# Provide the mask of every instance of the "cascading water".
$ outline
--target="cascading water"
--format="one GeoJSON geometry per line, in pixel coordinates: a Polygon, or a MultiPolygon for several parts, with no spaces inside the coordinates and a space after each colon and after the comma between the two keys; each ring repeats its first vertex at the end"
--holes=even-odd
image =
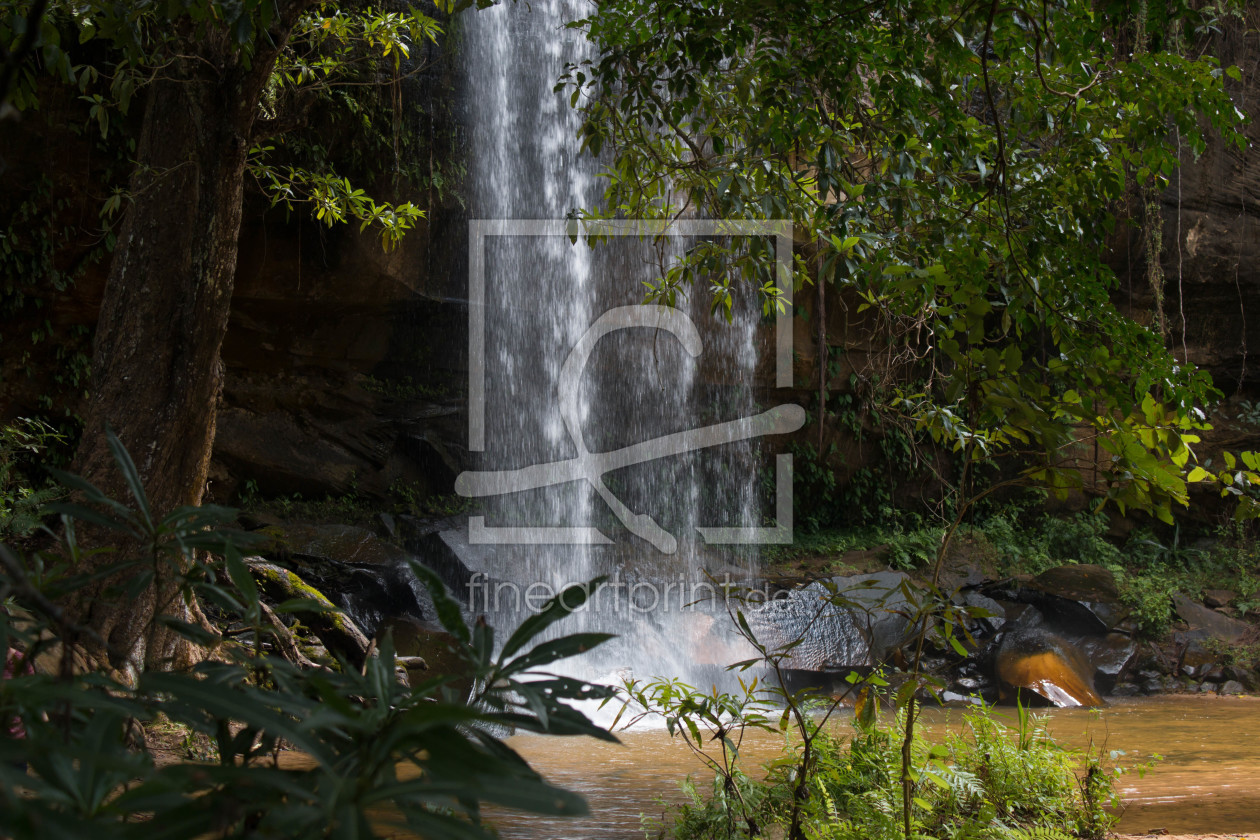
{"type": "MultiPolygon", "coordinates": [[[[598,454],[715,423],[756,415],[752,394],[757,312],[745,312],[731,325],[710,319],[704,290],[696,290],[690,311],[703,351],[694,358],[678,319],[672,332],[642,326],[673,317],[662,311],[617,309],[642,303],[642,282],[658,275],[651,249],[634,237],[621,237],[593,249],[564,235],[563,219],[574,208],[593,206],[600,197],[597,162],[578,154],[578,116],[552,87],[565,65],[583,59],[587,43],[564,24],[590,11],[589,5],[568,0],[497,6],[464,16],[461,43],[470,131],[470,316],[474,322],[470,347],[470,443],[477,472],[517,470],[574,459],[583,447],[598,454]],[[595,342],[587,331],[621,313],[639,326],[610,330],[595,342]],[[584,365],[566,363],[586,335],[584,365]]],[[[581,677],[674,675],[703,686],[728,679],[721,667],[748,654],[726,625],[722,604],[695,605],[716,589],[703,583],[705,566],[721,576],[746,574],[748,553],[704,551],[696,526],[760,524],[756,446],[746,441],[629,465],[602,475],[602,488],[582,479],[544,485],[483,499],[468,533],[470,554],[483,560],[469,586],[470,607],[506,633],[547,596],[567,585],[605,574],[611,581],[590,606],[557,629],[613,632],[618,639],[570,665],[581,677]],[[574,528],[598,529],[612,544],[574,544],[574,528]],[[539,528],[567,529],[541,541],[539,528]],[[637,537],[621,524],[638,521],[637,537]],[[649,515],[657,528],[632,518],[649,515]]]]}

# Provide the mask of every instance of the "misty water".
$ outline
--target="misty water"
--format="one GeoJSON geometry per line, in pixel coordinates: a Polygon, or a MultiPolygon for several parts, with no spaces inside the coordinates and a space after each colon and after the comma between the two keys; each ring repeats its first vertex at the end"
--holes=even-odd
{"type": "Polygon", "coordinates": [[[734,687],[721,666],[750,654],[726,628],[725,610],[691,593],[708,572],[725,579],[749,576],[754,554],[728,546],[715,553],[700,535],[706,526],[761,525],[757,494],[764,464],[753,440],[689,448],[667,457],[638,457],[587,480],[532,480],[530,470],[561,470],[590,452],[599,456],[753,417],[764,408],[754,404],[755,368],[767,336],[754,300],[736,304],[732,322],[712,316],[703,290],[674,309],[643,306],[644,287],[687,239],[671,235],[656,243],[622,234],[594,248],[566,234],[566,215],[600,201],[599,161],[579,152],[579,116],[553,86],[567,65],[589,57],[589,44],[563,24],[591,11],[579,0],[546,0],[527,4],[503,4],[462,18],[461,48],[465,116],[475,152],[469,160],[469,447],[472,466],[456,483],[457,491],[477,498],[478,507],[456,551],[477,576],[468,607],[496,627],[502,640],[530,612],[525,600],[603,575],[609,579],[594,605],[569,619],[557,632],[607,632],[617,637],[590,654],[557,665],[570,675],[598,681],[664,675],[734,687]]]}

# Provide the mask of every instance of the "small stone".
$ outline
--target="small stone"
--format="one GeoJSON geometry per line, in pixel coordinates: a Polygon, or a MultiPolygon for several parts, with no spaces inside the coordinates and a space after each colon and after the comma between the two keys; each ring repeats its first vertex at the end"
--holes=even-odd
{"type": "Polygon", "coordinates": [[[984,612],[985,616],[970,619],[982,632],[989,633],[999,631],[1006,622],[1006,611],[998,602],[977,592],[969,591],[961,598],[962,606],[974,608],[984,612]]]}
{"type": "Polygon", "coordinates": [[[1245,687],[1240,683],[1234,680],[1230,680],[1221,685],[1218,693],[1223,696],[1228,696],[1241,695],[1245,693],[1245,687]]]}
{"type": "Polygon", "coordinates": [[[1220,683],[1225,681],[1224,668],[1217,666],[1209,669],[1202,675],[1202,679],[1207,682],[1220,683]]]}
{"type": "Polygon", "coordinates": [[[1158,679],[1147,679],[1142,685],[1142,690],[1145,695],[1154,695],[1162,693],[1163,689],[1162,682],[1158,679]]]}
{"type": "Polygon", "coordinates": [[[1142,689],[1138,686],[1132,683],[1123,683],[1116,686],[1111,693],[1111,696],[1118,697],[1130,697],[1142,694],[1142,689]]]}

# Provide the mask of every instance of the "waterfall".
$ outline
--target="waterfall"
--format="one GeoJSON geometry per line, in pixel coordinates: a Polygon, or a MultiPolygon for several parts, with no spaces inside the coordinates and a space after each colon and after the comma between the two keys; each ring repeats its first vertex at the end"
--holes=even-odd
{"type": "MultiPolygon", "coordinates": [[[[554,86],[565,65],[585,57],[589,45],[564,23],[590,12],[591,5],[568,0],[505,4],[463,16],[459,41],[469,129],[470,303],[470,444],[475,472],[516,471],[574,460],[583,449],[600,454],[706,426],[758,415],[753,390],[761,312],[748,300],[731,325],[710,317],[707,290],[696,288],[681,315],[633,307],[643,303],[643,282],[658,276],[660,254],[634,236],[620,236],[593,249],[565,235],[565,215],[600,199],[599,162],[578,153],[579,117],[554,86]],[[598,340],[592,337],[600,324],[612,325],[598,340]]],[[[731,631],[721,602],[693,603],[717,591],[704,576],[706,570],[719,580],[750,576],[752,549],[704,546],[697,527],[761,525],[760,483],[765,469],[755,441],[744,441],[623,466],[605,473],[601,489],[584,480],[545,485],[480,499],[461,550],[476,573],[468,591],[472,611],[485,614],[502,637],[547,595],[602,574],[611,580],[590,606],[558,627],[558,632],[603,631],[618,634],[617,640],[566,665],[572,674],[586,678],[671,676],[702,686],[733,683],[722,667],[750,653],[731,631]],[[636,534],[622,524],[639,522],[636,534]]],[[[477,486],[467,472],[456,489],[477,486]]],[[[670,248],[684,247],[687,240],[670,239],[670,248]]]]}

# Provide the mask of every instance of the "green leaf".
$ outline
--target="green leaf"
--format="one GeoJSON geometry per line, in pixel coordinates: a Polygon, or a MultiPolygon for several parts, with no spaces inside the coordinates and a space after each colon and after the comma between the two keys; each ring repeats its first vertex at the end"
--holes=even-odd
{"type": "Polygon", "coordinates": [[[607,577],[598,577],[587,583],[570,586],[544,604],[537,613],[526,618],[507,640],[500,654],[500,661],[504,661],[515,653],[531,640],[553,624],[580,608],[587,600],[605,581],[607,577]]]}
{"type": "Polygon", "coordinates": [[[426,588],[434,604],[438,619],[444,629],[465,644],[471,643],[471,633],[463,618],[459,604],[452,599],[442,581],[434,572],[410,557],[408,563],[413,573],[426,588]]]}
{"type": "Polygon", "coordinates": [[[152,530],[153,522],[149,502],[137,469],[129,453],[112,429],[107,426],[105,430],[107,445],[129,489],[139,508],[144,523],[152,530]]]}
{"type": "Polygon", "coordinates": [[[500,673],[505,676],[517,673],[561,659],[583,654],[614,637],[611,633],[578,633],[541,643],[519,657],[508,662],[501,668],[500,673]]]}
{"type": "Polygon", "coordinates": [[[249,605],[256,605],[259,600],[259,593],[251,572],[237,551],[231,551],[226,554],[225,562],[227,571],[233,583],[249,605]]]}

